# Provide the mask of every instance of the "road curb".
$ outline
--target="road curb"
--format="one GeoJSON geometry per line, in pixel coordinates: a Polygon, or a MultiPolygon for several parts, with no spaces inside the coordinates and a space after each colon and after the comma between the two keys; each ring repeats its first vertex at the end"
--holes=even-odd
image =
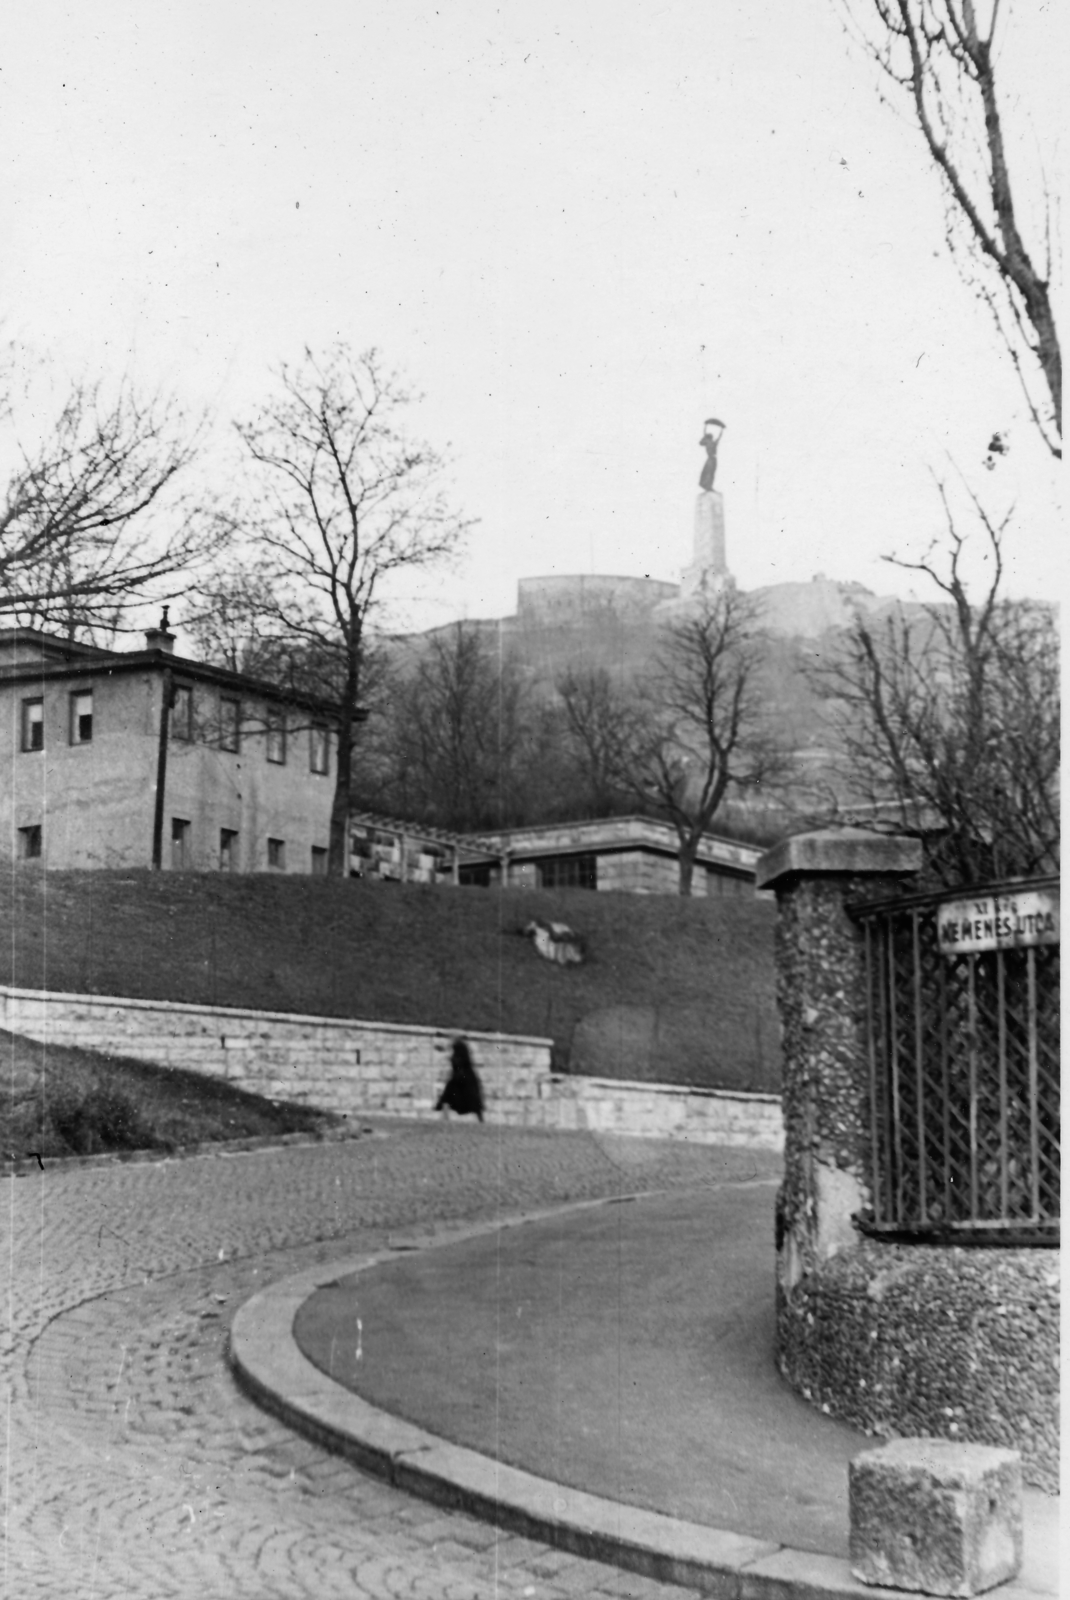
{"type": "MultiPolygon", "coordinates": [[[[398,1251],[448,1246],[490,1231],[615,1201],[598,1200],[552,1209],[501,1222],[479,1224],[433,1237],[397,1238],[390,1248],[312,1268],[260,1291],[238,1309],[230,1331],[227,1356],[238,1385],[261,1406],[299,1433],[398,1488],[445,1508],[458,1509],[509,1532],[536,1539],[553,1548],[729,1600],[862,1600],[911,1600],[907,1591],[866,1585],[853,1576],[846,1561],[612,1501],[538,1477],[430,1433],[368,1403],[321,1372],[303,1355],[292,1334],[299,1307],[318,1289],[396,1257],[398,1251]]],[[[990,1590],[986,1600],[1038,1600],[1038,1592],[1012,1583],[990,1590]]]]}

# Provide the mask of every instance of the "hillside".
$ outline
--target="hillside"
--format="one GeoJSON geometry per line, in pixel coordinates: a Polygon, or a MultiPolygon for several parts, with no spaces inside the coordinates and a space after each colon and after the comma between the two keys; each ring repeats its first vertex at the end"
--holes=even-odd
{"type": "Polygon", "coordinates": [[[583,892],[489,891],[350,880],[131,872],[44,873],[25,866],[8,873],[0,886],[0,924],[9,929],[0,979],[16,986],[353,1017],[452,1029],[550,1036],[559,1070],[723,1087],[774,1090],[779,1087],[778,1031],[774,1000],[773,908],[757,900],[695,900],[583,892]],[[589,959],[582,967],[560,968],[539,958],[520,930],[531,917],[567,921],[587,942],[589,959]]]}
{"type": "MultiPolygon", "coordinates": [[[[550,693],[554,684],[568,669],[604,669],[621,682],[641,681],[652,670],[664,627],[678,614],[665,596],[673,592],[672,585],[635,579],[581,577],[521,580],[516,615],[470,623],[487,641],[508,651],[540,690],[550,693]]],[[[766,637],[761,668],[760,694],[769,730],[797,756],[802,788],[808,787],[808,775],[819,772],[824,783],[830,781],[829,750],[831,735],[828,713],[807,671],[836,653],[841,630],[849,625],[856,608],[877,618],[899,605],[908,615],[920,614],[922,607],[887,596],[877,596],[855,583],[835,581],[820,575],[805,583],[782,583],[753,591],[766,637]]],[[[395,637],[389,645],[394,660],[400,666],[417,656],[428,640],[455,627],[453,623],[421,634],[395,637]]]]}

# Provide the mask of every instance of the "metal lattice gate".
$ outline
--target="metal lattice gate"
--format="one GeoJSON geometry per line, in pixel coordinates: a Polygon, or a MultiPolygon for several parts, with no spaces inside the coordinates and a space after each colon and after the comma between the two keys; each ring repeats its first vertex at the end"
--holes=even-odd
{"type": "Polygon", "coordinates": [[[992,948],[958,948],[959,943],[983,942],[996,917],[970,922],[947,921],[947,912],[961,905],[1004,907],[1049,898],[1057,931],[1058,879],[1027,885],[999,885],[947,895],[889,901],[852,908],[864,931],[866,953],[873,1214],[864,1224],[874,1232],[955,1237],[958,1242],[991,1237],[1054,1243],[1058,1237],[1060,1193],[1059,943],[1047,942],[992,948]],[[972,937],[959,941],[960,927],[972,937]]]}

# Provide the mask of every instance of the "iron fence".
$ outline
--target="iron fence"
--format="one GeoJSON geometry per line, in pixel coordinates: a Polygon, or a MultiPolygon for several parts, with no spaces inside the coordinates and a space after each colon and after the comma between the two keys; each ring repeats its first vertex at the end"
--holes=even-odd
{"type": "Polygon", "coordinates": [[[865,938],[871,1141],[872,1215],[859,1220],[866,1231],[967,1242],[1058,1243],[1060,1187],[1060,1108],[1058,878],[1046,878],[852,906],[865,938]]]}

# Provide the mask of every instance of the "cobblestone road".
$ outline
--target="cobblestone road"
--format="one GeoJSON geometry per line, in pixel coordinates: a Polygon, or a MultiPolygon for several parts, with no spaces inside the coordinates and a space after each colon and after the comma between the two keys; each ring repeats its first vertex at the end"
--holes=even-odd
{"type": "Polygon", "coordinates": [[[775,1172],[775,1157],[748,1152],[461,1125],[381,1124],[357,1141],[159,1162],[49,1170],[2,1182],[5,1305],[0,1356],[8,1399],[3,1451],[3,1594],[79,1600],[331,1596],[457,1600],[671,1597],[687,1592],[575,1558],[409,1498],[291,1434],[239,1394],[224,1361],[229,1318],[262,1285],[339,1255],[381,1248],[405,1235],[617,1193],[698,1187],[775,1172]]]}

